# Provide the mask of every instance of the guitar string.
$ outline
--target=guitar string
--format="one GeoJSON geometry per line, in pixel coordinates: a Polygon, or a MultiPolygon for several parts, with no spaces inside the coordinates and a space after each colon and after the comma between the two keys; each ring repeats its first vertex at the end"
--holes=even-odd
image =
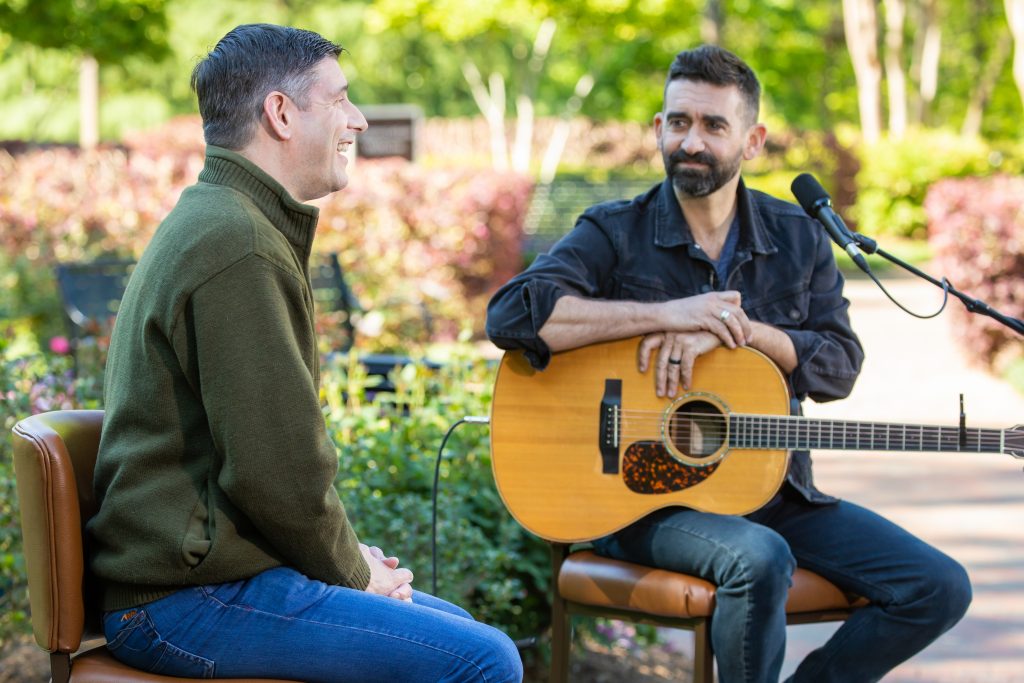
{"type": "MultiPolygon", "coordinates": [[[[747,440],[751,442],[781,440],[820,444],[853,441],[862,448],[878,445],[890,445],[893,440],[919,448],[954,446],[959,450],[980,449],[985,446],[1000,446],[1008,441],[999,428],[968,428],[968,436],[962,449],[959,443],[959,427],[828,420],[818,420],[801,416],[784,416],[736,414],[730,415],[684,412],[674,413],[666,422],[663,411],[620,411],[622,419],[619,432],[620,439],[651,439],[649,431],[633,432],[636,427],[644,428],[644,422],[659,429],[667,422],[669,429],[685,428],[689,421],[686,417],[694,417],[714,427],[734,418],[751,421],[746,424],[737,424],[732,435],[740,437],[737,441],[747,440]],[[829,428],[828,437],[824,433],[824,428],[829,428]],[[879,433],[879,428],[885,428],[885,433],[879,433]],[[838,436],[834,429],[840,427],[838,436]]],[[[1007,435],[1012,446],[1014,435],[1007,435]]]]}

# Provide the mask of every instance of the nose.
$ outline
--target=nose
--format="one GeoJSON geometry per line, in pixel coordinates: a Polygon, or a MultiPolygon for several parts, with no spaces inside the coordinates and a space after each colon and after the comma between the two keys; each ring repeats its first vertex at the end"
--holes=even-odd
{"type": "Polygon", "coordinates": [[[350,110],[348,118],[348,127],[362,133],[368,129],[368,123],[362,113],[356,105],[350,103],[350,110]]]}
{"type": "Polygon", "coordinates": [[[702,151],[706,148],[702,138],[696,130],[696,127],[691,127],[686,133],[680,143],[680,149],[691,155],[702,151]]]}

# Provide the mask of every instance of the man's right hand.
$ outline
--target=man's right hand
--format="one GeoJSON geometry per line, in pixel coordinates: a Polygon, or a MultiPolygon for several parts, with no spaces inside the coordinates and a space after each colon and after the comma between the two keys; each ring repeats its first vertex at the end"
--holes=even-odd
{"type": "Polygon", "coordinates": [[[741,307],[741,294],[737,291],[718,291],[694,296],[672,300],[664,303],[665,323],[663,329],[669,331],[690,332],[705,331],[715,335],[728,349],[746,345],[751,333],[750,321],[741,307]]]}
{"type": "Polygon", "coordinates": [[[371,593],[380,594],[412,603],[412,592],[411,583],[413,579],[413,573],[408,569],[398,567],[398,559],[394,557],[386,557],[378,547],[369,547],[360,542],[359,547],[371,571],[370,581],[365,590],[371,593]]]}

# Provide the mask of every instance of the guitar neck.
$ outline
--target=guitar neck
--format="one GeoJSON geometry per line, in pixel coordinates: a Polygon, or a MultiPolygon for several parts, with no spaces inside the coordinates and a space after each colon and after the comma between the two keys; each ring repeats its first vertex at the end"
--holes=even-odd
{"type": "Polygon", "coordinates": [[[969,428],[815,419],[793,416],[772,416],[731,414],[729,418],[729,445],[734,448],[803,450],[808,449],[875,451],[952,452],[1004,453],[1006,444],[1006,429],[969,428]]]}

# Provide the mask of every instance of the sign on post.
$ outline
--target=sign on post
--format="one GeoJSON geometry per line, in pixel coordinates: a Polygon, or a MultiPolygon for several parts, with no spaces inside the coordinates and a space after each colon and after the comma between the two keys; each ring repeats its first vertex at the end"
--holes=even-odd
{"type": "Polygon", "coordinates": [[[397,104],[393,105],[365,105],[359,107],[368,122],[368,129],[357,137],[356,152],[358,158],[371,158],[400,157],[410,161],[416,161],[418,154],[419,129],[423,118],[423,112],[419,106],[410,104],[397,104]]]}

